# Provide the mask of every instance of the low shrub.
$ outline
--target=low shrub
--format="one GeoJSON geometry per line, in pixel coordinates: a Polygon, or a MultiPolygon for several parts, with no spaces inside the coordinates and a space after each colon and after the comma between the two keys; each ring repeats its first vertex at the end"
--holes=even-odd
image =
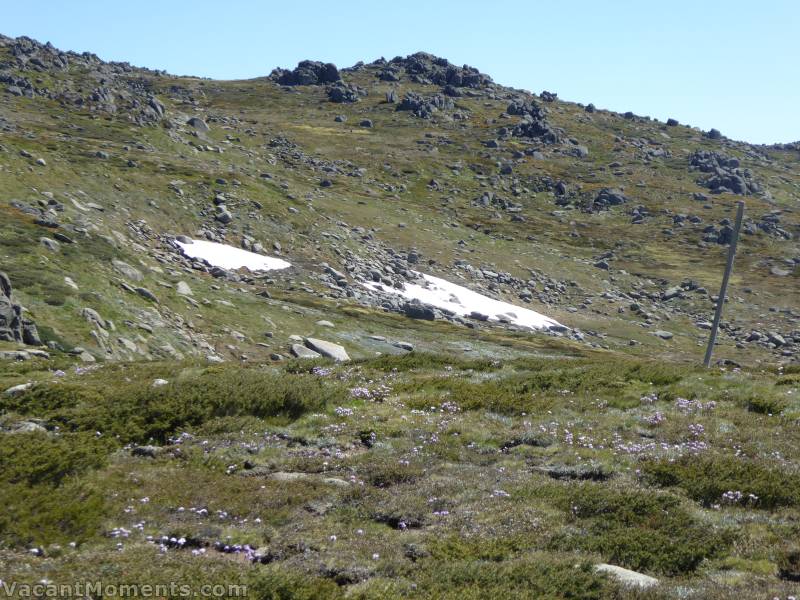
{"type": "Polygon", "coordinates": [[[661,487],[677,487],[683,489],[689,497],[708,506],[721,503],[726,492],[742,492],[744,501],[748,501],[748,494],[753,494],[758,498],[748,502],[757,508],[770,509],[782,506],[800,506],[800,475],[764,466],[752,460],[729,456],[683,457],[674,461],[663,460],[646,462],[642,467],[645,480],[661,487]]]}
{"type": "Polygon", "coordinates": [[[80,475],[88,470],[100,467],[106,463],[109,447],[107,442],[85,433],[78,434],[52,435],[42,432],[34,432],[9,435],[0,435],[0,484],[21,484],[29,486],[45,485],[58,486],[64,479],[80,475]]]}
{"type": "Polygon", "coordinates": [[[345,598],[344,592],[333,580],[311,575],[307,573],[295,572],[285,568],[272,568],[268,568],[254,575],[248,582],[248,597],[264,600],[333,600],[345,598]]]}
{"type": "Polygon", "coordinates": [[[406,372],[412,370],[437,370],[447,367],[460,370],[489,371],[498,369],[502,366],[499,361],[488,359],[466,359],[445,354],[433,354],[417,352],[411,352],[399,355],[385,355],[364,361],[364,366],[387,372],[391,371],[406,372]]]}
{"type": "Polygon", "coordinates": [[[111,385],[102,379],[82,384],[53,384],[36,386],[29,392],[15,399],[3,399],[0,407],[43,418],[72,431],[98,431],[124,442],[163,441],[178,429],[199,425],[213,418],[243,416],[263,418],[295,419],[310,411],[322,411],[327,404],[347,402],[347,392],[341,385],[308,375],[270,373],[254,369],[225,367],[208,368],[192,377],[173,381],[163,386],[153,387],[150,381],[111,385]]]}
{"type": "Polygon", "coordinates": [[[105,500],[101,493],[76,480],[71,480],[60,486],[43,484],[30,486],[23,484],[0,484],[0,505],[4,506],[0,514],[0,538],[4,543],[14,546],[43,545],[54,543],[84,542],[100,535],[106,512],[105,500]]]}
{"type": "Polygon", "coordinates": [[[716,555],[729,545],[728,533],[716,531],[693,518],[681,505],[679,499],[674,496],[641,491],[616,489],[603,484],[585,483],[570,486],[555,502],[574,520],[575,527],[567,528],[553,537],[550,544],[552,548],[566,551],[577,548],[598,553],[608,562],[639,571],[647,571],[675,575],[694,571],[703,560],[716,555]]]}
{"type": "Polygon", "coordinates": [[[575,560],[559,559],[546,555],[532,554],[514,560],[498,562],[479,560],[468,560],[425,561],[423,571],[414,577],[419,587],[415,597],[458,600],[482,600],[486,598],[535,598],[541,600],[576,598],[591,600],[615,597],[616,585],[605,577],[594,572],[591,564],[584,562],[577,564],[575,560]]]}
{"type": "Polygon", "coordinates": [[[96,535],[103,518],[104,502],[102,496],[86,487],[79,477],[86,472],[103,466],[107,459],[110,444],[87,433],[58,435],[34,432],[0,435],[0,505],[4,507],[0,514],[0,538],[11,545],[42,544],[56,542],[83,541],[96,535]]]}

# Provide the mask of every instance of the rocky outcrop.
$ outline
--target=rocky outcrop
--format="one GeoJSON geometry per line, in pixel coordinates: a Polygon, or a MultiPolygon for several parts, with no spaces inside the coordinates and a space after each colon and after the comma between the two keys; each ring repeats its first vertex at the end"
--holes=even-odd
{"type": "Polygon", "coordinates": [[[387,63],[384,59],[377,61],[372,66],[384,66],[376,73],[377,77],[383,81],[400,81],[404,75],[413,83],[423,84],[481,89],[493,84],[491,77],[468,65],[458,66],[452,64],[446,59],[422,52],[404,57],[396,57],[387,63]]]}
{"type": "Polygon", "coordinates": [[[353,84],[345,83],[341,81],[338,81],[330,86],[327,91],[328,97],[331,102],[338,103],[355,103],[362,97],[366,97],[368,94],[367,90],[353,84]]]}
{"type": "Polygon", "coordinates": [[[271,73],[270,78],[282,85],[292,86],[301,85],[315,85],[333,83],[341,79],[339,71],[334,64],[308,60],[304,60],[299,63],[295,69],[291,70],[277,68],[271,73]]]}
{"type": "Polygon", "coordinates": [[[9,277],[4,273],[0,271],[0,341],[14,342],[37,346],[42,344],[38,331],[34,322],[22,316],[22,307],[12,301],[12,287],[9,277]]]}
{"type": "Polygon", "coordinates": [[[164,74],[160,72],[132,66],[128,63],[103,61],[94,54],[87,52],[80,53],[60,51],[49,43],[44,44],[27,37],[11,38],[0,35],[0,46],[8,49],[12,60],[0,65],[0,84],[4,84],[5,92],[13,96],[40,97],[56,101],[67,107],[73,106],[101,113],[123,115],[138,125],[148,125],[159,123],[166,113],[165,107],[152,91],[152,77],[164,74]],[[52,79],[52,88],[36,86],[32,81],[43,81],[35,74],[71,72],[76,69],[89,74],[100,84],[93,88],[77,89],[68,81],[52,79]]]}
{"type": "Polygon", "coordinates": [[[697,180],[698,185],[709,188],[712,193],[731,193],[741,195],[746,195],[758,193],[762,191],[761,185],[755,181],[751,172],[747,169],[741,169],[739,159],[721,153],[699,150],[690,156],[690,169],[706,174],[697,180]]]}
{"type": "Polygon", "coordinates": [[[521,116],[522,120],[508,132],[504,131],[500,133],[514,137],[532,139],[547,144],[556,144],[561,142],[564,136],[562,131],[551,126],[547,120],[547,111],[532,100],[527,102],[520,100],[514,100],[508,106],[506,110],[507,115],[521,116]]]}
{"type": "Polygon", "coordinates": [[[451,110],[455,107],[452,99],[439,93],[428,97],[423,96],[414,92],[408,92],[396,109],[398,111],[409,111],[417,117],[427,119],[432,117],[436,112],[444,110],[451,110]]]}
{"type": "Polygon", "coordinates": [[[594,211],[609,208],[607,207],[623,204],[629,202],[627,197],[620,189],[602,188],[596,195],[591,202],[590,209],[594,211]]]}

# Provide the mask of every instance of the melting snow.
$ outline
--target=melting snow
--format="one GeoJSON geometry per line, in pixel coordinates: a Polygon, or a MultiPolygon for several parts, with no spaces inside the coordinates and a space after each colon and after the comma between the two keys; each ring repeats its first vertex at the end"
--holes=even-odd
{"type": "Polygon", "coordinates": [[[519,326],[534,329],[547,329],[551,327],[564,327],[556,321],[537,312],[485,296],[469,289],[439,278],[425,274],[421,274],[428,286],[406,283],[402,290],[371,282],[362,282],[362,285],[374,290],[398,294],[410,300],[417,299],[423,303],[454,312],[462,316],[468,316],[474,312],[487,316],[490,321],[506,320],[519,326]]]}
{"type": "Polygon", "coordinates": [[[209,264],[226,269],[234,269],[246,267],[252,271],[263,270],[276,270],[291,267],[290,263],[281,259],[258,254],[228,245],[202,240],[194,240],[190,243],[176,242],[188,257],[206,260],[209,264]]]}

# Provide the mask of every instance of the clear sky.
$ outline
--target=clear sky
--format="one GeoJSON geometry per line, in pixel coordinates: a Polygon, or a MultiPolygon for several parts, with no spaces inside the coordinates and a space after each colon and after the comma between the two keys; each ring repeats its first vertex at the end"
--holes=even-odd
{"type": "Polygon", "coordinates": [[[0,0],[0,33],[13,36],[26,35],[64,49],[94,52],[105,60],[119,60],[176,73],[228,79],[264,76],[277,66],[291,66],[306,58],[333,62],[339,66],[424,51],[478,67],[499,83],[538,92],[544,89],[557,92],[560,98],[662,119],[671,118],[707,129],[715,126],[727,136],[756,143],[800,141],[800,0],[551,0],[545,1],[401,0],[341,1],[171,0],[0,0]]]}

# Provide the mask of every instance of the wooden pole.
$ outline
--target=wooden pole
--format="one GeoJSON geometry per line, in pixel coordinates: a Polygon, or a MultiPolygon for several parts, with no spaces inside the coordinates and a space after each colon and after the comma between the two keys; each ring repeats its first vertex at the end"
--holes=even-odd
{"type": "Polygon", "coordinates": [[[723,309],[729,280],[732,270],[743,216],[744,206],[744,201],[738,201],[736,219],[731,241],[729,247],[726,266],[717,302],[714,319],[704,360],[704,366],[709,368],[723,309]]]}

